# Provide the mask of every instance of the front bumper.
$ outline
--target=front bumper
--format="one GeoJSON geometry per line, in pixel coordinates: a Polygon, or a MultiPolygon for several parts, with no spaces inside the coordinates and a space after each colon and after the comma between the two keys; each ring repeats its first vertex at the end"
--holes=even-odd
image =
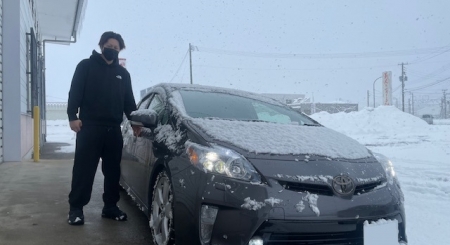
{"type": "Polygon", "coordinates": [[[200,211],[202,205],[216,206],[218,210],[209,244],[225,245],[247,244],[252,237],[257,236],[261,237],[265,244],[363,244],[363,221],[375,221],[381,219],[397,219],[399,224],[399,241],[406,241],[404,212],[402,200],[391,184],[364,194],[354,196],[350,199],[346,199],[335,196],[317,195],[316,211],[308,202],[304,201],[304,208],[299,210],[298,205],[308,193],[297,192],[284,189],[276,180],[270,179],[268,185],[253,185],[247,182],[222,177],[204,173],[192,168],[179,175],[174,176],[174,183],[184,182],[180,185],[174,184],[176,202],[175,215],[176,244],[200,244],[199,239],[192,240],[193,234],[200,234],[200,211]],[[250,203],[244,199],[255,201],[250,203]],[[191,243],[182,243],[187,241],[191,243]]]}

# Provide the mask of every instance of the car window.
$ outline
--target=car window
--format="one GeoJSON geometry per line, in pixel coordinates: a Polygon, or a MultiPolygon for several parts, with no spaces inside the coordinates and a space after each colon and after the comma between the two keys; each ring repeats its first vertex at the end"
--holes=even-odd
{"type": "Polygon", "coordinates": [[[158,121],[162,124],[166,124],[168,120],[168,114],[166,110],[165,109],[165,104],[161,98],[160,95],[156,94],[152,99],[148,107],[148,109],[152,109],[157,113],[158,117],[158,121]]]}
{"type": "Polygon", "coordinates": [[[192,117],[197,118],[216,118],[236,120],[265,121],[269,122],[282,123],[315,124],[317,123],[304,115],[292,109],[285,107],[272,104],[249,98],[235,95],[216,92],[190,91],[180,91],[187,114],[192,117]]]}
{"type": "Polygon", "coordinates": [[[253,102],[252,105],[254,106],[255,110],[257,113],[258,119],[261,120],[270,122],[283,123],[290,123],[292,122],[290,117],[289,116],[284,114],[265,105],[257,102],[253,102]]]}
{"type": "Polygon", "coordinates": [[[162,101],[159,95],[155,95],[151,101],[149,105],[148,109],[152,109],[159,114],[164,108],[163,102],[162,101]]]}
{"type": "Polygon", "coordinates": [[[149,104],[149,103],[151,100],[152,96],[149,96],[142,101],[141,102],[138,107],[138,109],[146,109],[149,104]]]}

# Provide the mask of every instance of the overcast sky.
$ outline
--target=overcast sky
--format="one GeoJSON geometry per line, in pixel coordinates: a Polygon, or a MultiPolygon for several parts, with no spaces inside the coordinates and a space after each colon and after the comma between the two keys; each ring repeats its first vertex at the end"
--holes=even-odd
{"type": "MultiPolygon", "coordinates": [[[[119,56],[127,59],[127,68],[131,74],[133,87],[136,99],[140,98],[139,91],[161,82],[189,83],[189,58],[186,54],[190,43],[197,47],[192,53],[193,83],[233,88],[260,93],[296,93],[314,97],[316,102],[348,101],[366,106],[368,89],[372,106],[372,88],[374,80],[381,76],[383,71],[392,71],[394,89],[400,85],[401,67],[399,63],[408,62],[406,88],[414,89],[450,77],[450,1],[446,0],[380,0],[376,1],[294,0],[271,1],[263,0],[222,1],[208,0],[173,1],[139,0],[128,1],[120,0],[89,0],[81,30],[76,43],[69,46],[50,44],[46,47],[47,102],[66,101],[73,73],[78,62],[90,56],[93,49],[99,50],[97,43],[103,31],[114,31],[120,33],[125,40],[126,48],[119,56]]],[[[416,99],[440,99],[443,88],[450,88],[450,80],[437,85],[414,91],[416,99]]],[[[381,79],[376,82],[377,102],[381,101],[381,79]]],[[[401,104],[401,97],[399,88],[393,95],[401,104]]]]}

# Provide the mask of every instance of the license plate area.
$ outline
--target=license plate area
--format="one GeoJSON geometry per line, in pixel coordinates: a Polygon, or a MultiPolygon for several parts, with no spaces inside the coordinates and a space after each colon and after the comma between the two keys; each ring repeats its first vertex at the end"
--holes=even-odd
{"type": "Polygon", "coordinates": [[[364,222],[364,245],[381,245],[379,244],[388,245],[399,245],[398,238],[398,221],[394,219],[395,220],[386,220],[382,219],[380,220],[371,222],[367,221],[364,222]]]}

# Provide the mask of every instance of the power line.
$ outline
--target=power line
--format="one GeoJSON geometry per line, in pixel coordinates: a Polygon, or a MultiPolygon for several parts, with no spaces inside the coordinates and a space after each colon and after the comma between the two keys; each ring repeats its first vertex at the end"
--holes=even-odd
{"type": "Polygon", "coordinates": [[[441,80],[428,84],[420,86],[415,88],[409,89],[406,91],[414,91],[424,89],[441,83],[448,81],[450,81],[450,77],[448,77],[446,78],[441,80]]]}
{"type": "Polygon", "coordinates": [[[435,76],[444,72],[448,70],[450,70],[450,63],[447,64],[436,70],[430,73],[419,78],[414,80],[414,81],[419,80],[425,80],[435,76]]]}
{"type": "Polygon", "coordinates": [[[381,65],[377,66],[357,67],[344,67],[336,68],[330,67],[310,68],[291,68],[265,68],[245,67],[240,67],[220,66],[200,65],[196,65],[196,67],[204,67],[221,69],[240,70],[267,70],[288,71],[294,71],[299,70],[297,71],[318,70],[346,70],[375,68],[386,67],[392,67],[397,65],[381,65]]]}
{"type": "Polygon", "coordinates": [[[242,51],[234,51],[217,49],[200,47],[196,46],[197,51],[201,52],[219,54],[241,56],[253,57],[262,58],[279,58],[302,59],[316,59],[339,58],[366,58],[385,57],[404,56],[422,54],[428,54],[432,53],[441,52],[445,48],[449,48],[449,46],[445,46],[436,48],[416,49],[395,51],[366,52],[362,53],[347,53],[325,54],[297,54],[289,53],[291,54],[262,53],[258,53],[242,51]]]}
{"type": "Polygon", "coordinates": [[[169,83],[171,83],[177,75],[180,70],[182,66],[183,65],[188,53],[189,53],[189,50],[188,50],[185,55],[180,65],[172,78],[169,83]]]}
{"type": "MultiPolygon", "coordinates": [[[[422,62],[433,58],[443,54],[449,51],[450,51],[450,48],[446,47],[448,48],[442,48],[445,49],[441,52],[437,54],[431,56],[427,58],[419,59],[417,59],[411,62],[409,62],[413,64],[418,63],[422,63],[422,62]]],[[[450,44],[448,45],[446,46],[449,46],[450,44]]]]}

